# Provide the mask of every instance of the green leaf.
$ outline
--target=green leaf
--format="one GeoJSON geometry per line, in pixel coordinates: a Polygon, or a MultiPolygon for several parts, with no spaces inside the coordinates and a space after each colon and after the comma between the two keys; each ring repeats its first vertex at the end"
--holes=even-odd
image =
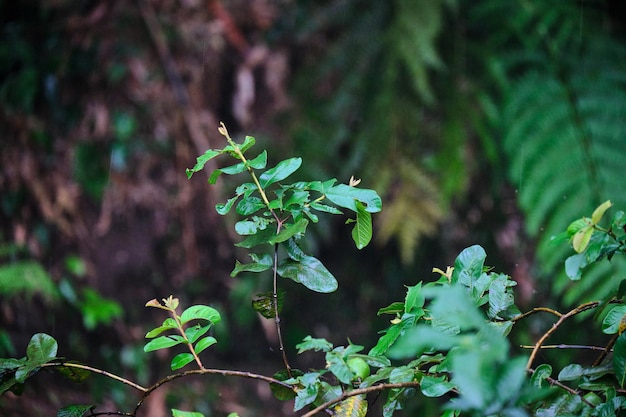
{"type": "Polygon", "coordinates": [[[254,273],[262,272],[271,268],[273,264],[273,257],[269,254],[261,254],[260,256],[256,254],[249,254],[254,261],[253,263],[243,264],[238,261],[236,261],[235,267],[231,273],[231,277],[235,277],[237,275],[241,272],[256,272],[254,273]]]}
{"type": "Polygon", "coordinates": [[[329,352],[333,349],[333,345],[325,339],[321,338],[313,338],[309,335],[304,338],[302,342],[296,345],[299,354],[309,350],[329,352]]]}
{"type": "Polygon", "coordinates": [[[545,379],[549,378],[552,372],[552,367],[548,364],[542,364],[535,369],[532,375],[531,380],[531,385],[537,388],[541,388],[542,384],[545,379]]]}
{"type": "MultiPolygon", "coordinates": [[[[69,379],[74,382],[82,382],[86,380],[90,375],[91,377],[91,372],[85,369],[78,368],[69,366],[59,366],[54,369],[65,377],[69,379]]],[[[77,363],[75,362],[71,361],[65,363],[77,363]]]]}
{"type": "Polygon", "coordinates": [[[621,334],[618,338],[614,346],[613,363],[613,367],[615,374],[617,380],[620,387],[624,388],[626,381],[626,334],[621,334]]]}
{"type": "Polygon", "coordinates": [[[302,158],[289,158],[291,159],[284,160],[280,162],[274,167],[266,171],[260,175],[259,180],[262,189],[266,189],[270,185],[277,182],[281,181],[286,178],[294,172],[301,166],[302,162],[302,158]]]}
{"type": "Polygon", "coordinates": [[[56,417],[81,417],[87,412],[91,410],[96,406],[93,405],[72,405],[61,408],[57,412],[56,417]]]}
{"type": "Polygon", "coordinates": [[[378,355],[372,355],[371,353],[365,354],[354,353],[349,356],[352,358],[360,358],[364,360],[368,365],[378,368],[382,368],[391,366],[391,361],[386,356],[378,355]]]}
{"type": "Polygon", "coordinates": [[[442,376],[440,377],[436,377],[425,375],[422,379],[420,384],[420,388],[423,394],[427,397],[439,397],[444,395],[450,391],[454,388],[454,384],[446,380],[446,378],[442,376]]]}
{"type": "Polygon", "coordinates": [[[8,371],[12,371],[18,368],[26,363],[26,358],[17,359],[15,358],[0,358],[0,375],[1,375],[8,371]]]}
{"type": "Polygon", "coordinates": [[[575,380],[584,376],[587,376],[596,378],[604,375],[612,371],[612,367],[610,364],[601,366],[589,367],[584,367],[578,364],[570,364],[562,369],[558,376],[558,381],[570,381],[575,380]]]}
{"type": "Polygon", "coordinates": [[[292,224],[284,224],[282,230],[273,238],[269,241],[272,244],[284,242],[295,236],[300,234],[304,234],[309,223],[307,219],[303,218],[292,224]]]}
{"type": "Polygon", "coordinates": [[[527,358],[519,356],[508,360],[502,364],[502,367],[498,376],[496,386],[496,397],[500,401],[504,402],[516,397],[522,389],[522,387],[527,378],[526,364],[527,358]]]}
{"type": "Polygon", "coordinates": [[[178,326],[175,320],[171,318],[167,318],[163,323],[162,326],[160,326],[148,332],[145,336],[145,338],[153,338],[157,336],[163,332],[168,330],[177,328],[178,326]]]}
{"type": "Polygon", "coordinates": [[[186,169],[186,174],[188,179],[190,179],[194,173],[199,171],[203,169],[205,165],[208,161],[221,154],[223,151],[214,150],[209,148],[202,156],[197,157],[197,161],[193,168],[189,169],[190,168],[186,169]]]}
{"type": "Polygon", "coordinates": [[[369,355],[376,356],[382,355],[386,353],[389,349],[395,342],[401,334],[403,327],[399,324],[395,324],[388,328],[385,334],[381,337],[379,339],[376,345],[369,351],[369,355]]]}
{"type": "Polygon", "coordinates": [[[572,239],[572,245],[575,251],[580,254],[580,253],[584,252],[588,245],[594,230],[592,226],[587,226],[576,233],[572,239]]]}
{"type": "Polygon", "coordinates": [[[310,372],[297,378],[300,383],[304,388],[298,390],[296,395],[294,407],[294,411],[298,411],[307,405],[313,403],[317,397],[319,390],[320,385],[321,385],[319,380],[320,374],[319,372],[310,372]]]}
{"type": "MultiPolygon", "coordinates": [[[[408,286],[403,310],[407,313],[413,313],[415,309],[422,308],[425,302],[425,298],[422,292],[422,284],[421,282],[413,286],[408,286]]],[[[381,312],[379,310],[379,315],[381,312]]]]}
{"type": "Polygon", "coordinates": [[[489,285],[489,305],[488,314],[489,318],[505,318],[498,315],[506,311],[511,307],[514,306],[514,297],[512,291],[510,291],[509,281],[507,275],[498,275],[494,281],[489,285]]]}
{"type": "Polygon", "coordinates": [[[368,245],[371,240],[372,236],[372,223],[371,214],[367,211],[365,206],[359,201],[356,201],[356,224],[352,231],[352,238],[356,245],[359,250],[363,248],[368,245]]]}
{"type": "Polygon", "coordinates": [[[144,352],[148,352],[163,349],[169,348],[185,342],[182,336],[176,335],[171,336],[161,336],[148,342],[144,347],[144,352]]]}
{"type": "Polygon", "coordinates": [[[377,315],[388,314],[400,314],[404,312],[405,312],[405,303],[401,302],[394,302],[388,306],[382,308],[378,310],[377,315]]]}
{"type": "Polygon", "coordinates": [[[217,180],[221,174],[234,175],[241,173],[246,171],[246,167],[244,163],[240,161],[240,163],[219,169],[215,169],[210,175],[208,180],[209,184],[216,184],[217,180]]]}
{"type": "Polygon", "coordinates": [[[267,151],[264,150],[264,151],[255,158],[249,161],[248,162],[250,167],[254,168],[255,169],[263,169],[266,167],[267,161],[267,151]]]}
{"type": "Polygon", "coordinates": [[[331,214],[335,214],[339,215],[344,213],[342,211],[332,206],[327,205],[317,202],[312,202],[310,205],[311,208],[322,212],[326,212],[331,214]]]}
{"type": "Polygon", "coordinates": [[[415,370],[407,366],[401,366],[392,370],[392,371],[389,377],[389,383],[403,383],[410,382],[415,380],[415,370]]]}
{"type": "Polygon", "coordinates": [[[583,254],[577,254],[568,257],[565,262],[565,271],[567,275],[570,279],[575,281],[581,279],[582,274],[582,270],[587,264],[586,256],[583,254]]]}
{"type": "Polygon", "coordinates": [[[253,216],[252,219],[248,219],[240,221],[235,224],[235,231],[240,235],[251,235],[255,234],[259,230],[263,230],[267,228],[270,224],[275,223],[273,219],[264,218],[264,217],[253,216]]]}
{"type": "Polygon", "coordinates": [[[249,248],[262,244],[270,244],[276,236],[276,231],[269,228],[262,230],[258,230],[254,235],[250,235],[240,242],[234,245],[238,247],[249,248]]]}
{"type": "Polygon", "coordinates": [[[52,337],[44,333],[38,333],[32,336],[27,348],[26,352],[29,364],[40,365],[56,358],[58,347],[56,340],[52,337]]]}
{"type": "Polygon", "coordinates": [[[198,354],[207,348],[218,342],[215,338],[211,336],[207,336],[199,340],[194,347],[195,350],[197,354],[198,354]]]}
{"type": "Polygon", "coordinates": [[[486,252],[480,245],[474,245],[463,250],[456,259],[454,265],[454,270],[452,276],[452,283],[459,282],[469,287],[471,287],[475,281],[479,279],[483,272],[483,268],[486,257],[486,252]]]}
{"type": "Polygon", "coordinates": [[[230,199],[224,204],[220,203],[216,204],[216,212],[221,215],[226,215],[231,209],[235,202],[239,199],[239,195],[236,196],[230,199]]]}
{"type": "Polygon", "coordinates": [[[612,205],[611,201],[607,200],[595,209],[592,215],[591,220],[594,225],[598,224],[602,218],[607,209],[611,207],[612,205]]]}
{"type": "Polygon", "coordinates": [[[171,409],[173,417],[204,417],[203,413],[195,412],[183,411],[176,409],[171,409]]]}
{"type": "Polygon", "coordinates": [[[238,145],[240,149],[241,152],[244,153],[253,146],[256,142],[255,138],[251,136],[245,136],[244,141],[242,144],[238,145]]]}
{"type": "Polygon", "coordinates": [[[567,234],[570,238],[574,236],[577,232],[589,226],[589,222],[585,218],[581,218],[574,221],[569,224],[566,230],[567,234]]]}
{"type": "MultiPolygon", "coordinates": [[[[275,318],[275,308],[274,297],[272,292],[267,292],[258,294],[254,297],[252,301],[252,305],[253,309],[259,313],[265,318],[270,319],[275,318]]],[[[281,313],[285,295],[285,291],[279,288],[277,291],[277,302],[278,312],[281,313]]]]}
{"type": "Polygon", "coordinates": [[[338,286],[337,280],[335,278],[318,259],[311,256],[305,256],[301,261],[295,261],[291,259],[286,259],[280,262],[277,269],[278,274],[285,278],[289,278],[298,283],[302,284],[306,287],[314,291],[322,293],[329,293],[335,291],[338,286]]]}
{"type": "Polygon", "coordinates": [[[350,369],[343,357],[343,352],[338,352],[335,350],[326,353],[326,365],[328,370],[333,373],[338,380],[344,384],[350,384],[354,376],[353,372],[350,369]]]}
{"type": "Polygon", "coordinates": [[[626,318],[626,305],[618,305],[611,308],[604,318],[602,324],[602,332],[606,334],[615,334],[619,332],[622,320],[626,318]]]}
{"type": "Polygon", "coordinates": [[[219,323],[221,319],[219,312],[213,308],[208,306],[202,305],[196,305],[189,307],[181,314],[180,318],[182,325],[192,320],[196,319],[207,320],[214,324],[219,323]]]}
{"type": "Polygon", "coordinates": [[[193,344],[194,343],[203,335],[208,331],[211,326],[211,325],[202,326],[198,325],[197,325],[190,327],[185,330],[185,333],[189,342],[193,344]]]}
{"type": "Polygon", "coordinates": [[[243,216],[247,216],[255,213],[260,210],[264,209],[266,207],[263,201],[258,197],[252,196],[248,197],[244,197],[237,205],[236,209],[237,213],[243,216]]]}
{"type": "Polygon", "coordinates": [[[346,208],[356,212],[357,208],[356,202],[358,201],[364,205],[366,211],[372,213],[379,212],[382,208],[382,201],[379,195],[374,190],[366,189],[361,189],[342,184],[334,186],[325,191],[326,198],[338,206],[346,208]]]}
{"type": "MultiPolygon", "coordinates": [[[[278,399],[282,401],[289,401],[293,400],[296,396],[296,392],[292,389],[275,383],[270,383],[270,388],[274,396],[278,399]]],[[[285,369],[276,372],[273,376],[273,378],[279,381],[285,381],[302,376],[303,374],[300,370],[296,369],[291,369],[291,374],[285,369]]]]}
{"type": "Polygon", "coordinates": [[[172,371],[183,368],[185,366],[194,360],[193,354],[189,353],[181,353],[174,356],[174,357],[171,362],[170,366],[172,371]]]}
{"type": "Polygon", "coordinates": [[[294,191],[288,195],[283,204],[285,210],[293,210],[296,208],[302,208],[309,200],[310,193],[307,191],[294,191]]]}

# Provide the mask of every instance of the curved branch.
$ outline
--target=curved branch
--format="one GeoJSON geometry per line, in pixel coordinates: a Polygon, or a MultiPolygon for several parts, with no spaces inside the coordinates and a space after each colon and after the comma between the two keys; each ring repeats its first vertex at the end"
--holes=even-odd
{"type": "Polygon", "coordinates": [[[563,314],[553,309],[552,309],[545,307],[537,307],[525,313],[519,315],[512,318],[511,321],[514,322],[518,321],[531,315],[540,312],[547,312],[552,314],[558,317],[562,317],[564,315],[563,314]]]}
{"type": "Polygon", "coordinates": [[[357,389],[345,392],[340,396],[332,400],[327,401],[314,409],[302,415],[301,417],[311,417],[333,405],[338,403],[350,397],[389,389],[400,388],[418,387],[420,383],[416,381],[411,382],[397,383],[391,383],[375,385],[369,387],[357,389]]]}
{"type": "MultiPolygon", "coordinates": [[[[564,390],[573,395],[580,397],[583,402],[593,408],[595,408],[595,405],[586,399],[582,396],[581,396],[579,392],[575,390],[555,379],[550,377],[546,377],[545,379],[550,385],[558,387],[564,390]]],[[[528,372],[532,374],[536,371],[533,369],[528,369],[528,372]]]]}
{"type": "MultiPolygon", "coordinates": [[[[579,349],[584,350],[603,351],[607,351],[607,347],[600,346],[580,345],[559,344],[557,345],[542,345],[540,349],[579,349]]],[[[525,349],[532,349],[536,346],[532,345],[521,345],[520,348],[525,349]]],[[[613,351],[610,349],[609,347],[609,351],[613,351]]]]}
{"type": "Polygon", "coordinates": [[[534,346],[533,350],[529,358],[526,367],[528,371],[532,368],[532,364],[538,352],[543,344],[560,326],[564,322],[569,318],[587,310],[597,307],[601,303],[598,301],[593,301],[581,305],[575,308],[567,313],[560,315],[560,318],[552,326],[539,340],[534,346]]]}
{"type": "Polygon", "coordinates": [[[120,376],[113,374],[107,371],[96,368],[90,366],[77,363],[65,362],[50,362],[41,365],[41,367],[64,367],[81,369],[86,370],[90,372],[100,374],[134,388],[145,393],[149,391],[149,388],[146,388],[120,376]]]}
{"type": "Polygon", "coordinates": [[[295,387],[271,377],[244,371],[225,370],[217,369],[208,369],[197,369],[175,374],[169,375],[147,388],[141,398],[138,402],[132,414],[134,417],[145,400],[150,394],[161,386],[179,378],[194,375],[215,374],[213,375],[231,376],[259,380],[272,384],[276,384],[295,391],[295,387]]]}

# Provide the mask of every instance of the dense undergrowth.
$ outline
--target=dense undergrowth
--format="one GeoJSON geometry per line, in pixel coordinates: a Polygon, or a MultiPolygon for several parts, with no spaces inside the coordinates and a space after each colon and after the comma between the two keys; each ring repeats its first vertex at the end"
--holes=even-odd
{"type": "MultiPolygon", "coordinates": [[[[320,260],[306,253],[306,230],[319,221],[318,213],[341,215],[345,211],[352,213],[352,238],[357,248],[362,250],[372,240],[372,214],[382,210],[382,202],[376,191],[358,188],[360,181],[353,177],[348,184],[336,184],[337,180],[285,182],[302,165],[302,158],[288,158],[267,169],[267,151],[252,154],[256,140],[248,135],[242,143],[235,143],[222,123],[220,133],[228,140],[224,148],[207,150],[187,172],[189,178],[215,158],[224,155],[233,158],[237,163],[212,170],[208,182],[214,184],[220,175],[248,174],[251,182],[241,182],[233,197],[215,207],[222,216],[234,209],[240,218],[233,227],[242,238],[236,245],[247,250],[251,262],[236,261],[232,276],[246,273],[271,274],[272,288],[252,295],[252,308],[265,318],[274,321],[278,344],[276,374],[264,375],[247,370],[217,369],[208,366],[203,352],[218,343],[213,330],[223,316],[211,305],[182,306],[175,296],[147,301],[146,306],[162,310],[167,316],[160,326],[146,332],[145,352],[183,348],[170,359],[171,374],[146,386],[127,378],[59,355],[59,345],[53,337],[42,332],[32,336],[24,356],[0,359],[0,392],[20,395],[27,383],[42,370],[54,370],[77,383],[92,377],[108,378],[138,392],[138,402],[128,411],[108,410],[96,404],[71,404],[59,409],[57,416],[139,415],[147,399],[165,385],[180,384],[191,376],[247,378],[268,384],[277,400],[293,402],[293,411],[305,417],[323,413],[338,416],[365,416],[381,394],[382,415],[390,416],[421,398],[442,398],[439,415],[510,416],[603,416],[618,415],[626,406],[626,334],[625,281],[615,278],[610,297],[588,301],[564,313],[542,305],[522,313],[515,303],[514,287],[518,284],[507,275],[493,271],[486,263],[487,253],[478,245],[465,248],[447,270],[433,268],[440,278],[407,286],[405,298],[380,309],[377,314],[391,316],[390,323],[370,351],[347,338],[345,345],[336,346],[325,338],[307,336],[295,346],[300,354],[312,350],[320,355],[318,368],[298,369],[288,356],[282,336],[281,312],[284,303],[292,301],[278,278],[288,278],[321,295],[338,290],[339,282],[320,260]],[[579,324],[571,319],[591,310],[597,311],[591,322],[596,332],[612,336],[601,346],[590,345],[584,337],[575,345],[546,343],[562,327],[579,324]],[[553,315],[553,324],[538,334],[528,346],[514,347],[508,337],[517,325],[540,314],[553,315]],[[597,351],[596,359],[588,363],[552,363],[543,359],[545,349],[572,349],[597,351]]],[[[591,216],[574,221],[558,239],[570,242],[576,253],[565,260],[565,271],[572,280],[580,281],[588,266],[609,260],[626,252],[626,215],[621,211],[614,214],[607,227],[602,220],[612,204],[609,200],[596,208],[591,216]]],[[[201,412],[171,408],[173,417],[202,417],[201,412]]]]}

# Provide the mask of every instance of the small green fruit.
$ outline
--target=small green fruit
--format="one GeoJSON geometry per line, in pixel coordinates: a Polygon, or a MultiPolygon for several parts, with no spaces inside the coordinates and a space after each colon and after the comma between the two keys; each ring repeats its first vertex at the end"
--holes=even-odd
{"type": "Polygon", "coordinates": [[[362,380],[366,378],[370,375],[370,368],[366,361],[361,358],[357,357],[352,358],[348,359],[347,364],[349,368],[355,375],[358,379],[362,380]]]}

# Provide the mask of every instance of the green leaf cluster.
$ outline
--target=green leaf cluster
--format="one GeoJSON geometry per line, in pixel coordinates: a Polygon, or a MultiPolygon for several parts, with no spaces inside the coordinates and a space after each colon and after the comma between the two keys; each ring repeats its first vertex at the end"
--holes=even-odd
{"type": "Polygon", "coordinates": [[[44,333],[38,333],[32,336],[27,346],[25,357],[18,359],[12,358],[0,359],[0,394],[10,391],[18,394],[22,392],[25,381],[41,369],[42,365],[57,359],[57,354],[58,346],[56,340],[50,336],[44,333]]]}
{"type": "Polygon", "coordinates": [[[169,312],[171,316],[163,321],[162,325],[153,329],[147,333],[145,337],[151,340],[144,345],[145,352],[171,348],[178,345],[185,345],[190,352],[180,353],[172,358],[170,366],[172,370],[180,369],[195,360],[200,368],[204,368],[197,355],[218,341],[212,336],[205,336],[213,326],[221,321],[221,317],[218,311],[211,307],[203,305],[194,305],[187,308],[179,315],[177,309],[179,303],[177,299],[171,297],[163,300],[163,304],[159,303],[156,299],[149,302],[145,306],[159,308],[169,312]],[[167,332],[171,333],[163,335],[167,332]]]}
{"type": "MultiPolygon", "coordinates": [[[[595,264],[605,256],[610,262],[616,253],[626,253],[626,217],[623,211],[616,212],[612,217],[610,226],[606,229],[599,225],[605,213],[612,205],[609,200],[596,207],[590,218],[583,217],[574,221],[568,226],[567,230],[556,237],[557,241],[568,238],[576,254],[569,256],[565,262],[565,272],[571,280],[580,280],[584,269],[595,264]]],[[[615,288],[612,279],[603,284],[609,289],[604,289],[604,293],[610,293],[609,290],[615,288]]],[[[593,275],[590,281],[595,281],[593,275]]]]}
{"type": "Polygon", "coordinates": [[[213,170],[209,177],[209,183],[215,183],[221,174],[233,175],[247,172],[253,180],[237,186],[235,195],[216,207],[217,213],[225,215],[233,209],[244,218],[235,224],[235,231],[245,238],[237,246],[250,249],[269,245],[273,252],[250,253],[252,262],[246,264],[237,261],[231,275],[235,276],[242,272],[262,272],[273,268],[277,274],[301,284],[314,291],[324,293],[335,291],[338,285],[336,279],[317,258],[304,253],[299,243],[310,222],[318,223],[318,212],[341,214],[343,209],[354,212],[355,218],[348,221],[356,223],[351,234],[358,249],[363,249],[372,239],[371,213],[380,212],[383,202],[374,190],[356,188],[358,180],[351,180],[351,184],[336,184],[337,180],[285,183],[284,181],[299,169],[302,162],[301,158],[288,158],[267,169],[267,152],[263,151],[250,159],[246,155],[257,141],[248,135],[240,145],[234,142],[223,124],[219,130],[229,143],[223,149],[210,149],[198,158],[194,167],[186,170],[188,178],[205,167],[209,161],[221,155],[228,155],[236,160],[236,164],[213,170]],[[278,262],[276,256],[279,244],[284,248],[287,256],[278,262]]]}

